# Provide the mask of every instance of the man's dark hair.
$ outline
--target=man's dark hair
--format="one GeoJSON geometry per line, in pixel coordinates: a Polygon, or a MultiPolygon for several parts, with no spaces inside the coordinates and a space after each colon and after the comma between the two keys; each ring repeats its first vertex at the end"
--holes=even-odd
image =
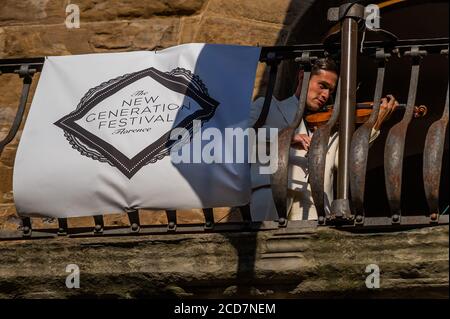
{"type": "Polygon", "coordinates": [[[339,75],[339,68],[337,64],[333,59],[329,57],[324,57],[326,58],[321,58],[316,60],[312,66],[311,75],[315,75],[319,74],[320,70],[329,71],[333,72],[339,75]]]}

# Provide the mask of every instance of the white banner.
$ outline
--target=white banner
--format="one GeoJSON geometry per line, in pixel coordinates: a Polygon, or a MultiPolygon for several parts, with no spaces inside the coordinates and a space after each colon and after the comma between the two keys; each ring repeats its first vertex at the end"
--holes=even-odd
{"type": "MultiPolygon", "coordinates": [[[[15,162],[13,183],[14,199],[19,214],[33,216],[69,217],[116,213],[130,208],[167,209],[185,209],[244,205],[250,201],[250,175],[248,163],[198,162],[174,162],[171,152],[183,145],[170,138],[178,129],[190,133],[182,139],[191,159],[199,155],[202,148],[195,144],[195,134],[210,127],[224,136],[226,128],[247,128],[254,80],[260,49],[255,47],[201,44],[187,44],[155,52],[147,51],[53,57],[46,58],[37,88],[19,145],[15,162]]],[[[203,147],[208,141],[199,140],[203,147]]]]}

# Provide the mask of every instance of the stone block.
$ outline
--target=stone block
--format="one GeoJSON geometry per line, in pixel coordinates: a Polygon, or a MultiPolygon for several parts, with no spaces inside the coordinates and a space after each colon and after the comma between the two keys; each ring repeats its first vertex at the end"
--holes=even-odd
{"type": "Polygon", "coordinates": [[[18,105],[22,88],[22,81],[17,74],[11,74],[1,74],[0,77],[0,125],[10,122],[14,117],[16,109],[18,105]]]}
{"type": "Polygon", "coordinates": [[[62,24],[57,25],[21,26],[4,27],[4,50],[0,53],[4,58],[81,54],[100,52],[130,51],[141,50],[150,50],[169,47],[177,44],[179,29],[179,18],[157,18],[131,22],[122,21],[112,22],[101,22],[85,23],[80,29],[68,29],[62,24]]]}
{"type": "Polygon", "coordinates": [[[270,46],[284,43],[287,33],[287,29],[280,25],[264,23],[239,19],[230,18],[217,15],[207,14],[203,19],[194,40],[197,42],[214,43],[241,45],[249,45],[270,46]]]}
{"type": "Polygon", "coordinates": [[[181,21],[182,21],[181,24],[179,40],[179,44],[196,42],[195,39],[196,35],[198,32],[201,22],[201,16],[197,16],[187,17],[183,17],[181,21]]]}
{"type": "Polygon", "coordinates": [[[227,17],[242,18],[260,22],[266,22],[278,24],[289,25],[293,22],[296,17],[306,9],[311,1],[293,0],[280,0],[276,1],[270,0],[250,1],[232,0],[211,0],[207,10],[227,17]]]}
{"type": "Polygon", "coordinates": [[[8,0],[3,0],[1,5],[2,9],[0,12],[0,26],[7,25],[15,25],[30,24],[43,23],[48,24],[63,23],[66,15],[65,8],[68,1],[62,0],[24,0],[20,1],[8,0]]]}
{"type": "Polygon", "coordinates": [[[95,2],[88,0],[82,0],[77,3],[80,8],[80,14],[81,22],[86,21],[128,20],[139,19],[146,19],[158,16],[185,16],[199,13],[202,9],[206,0],[177,0],[173,1],[159,0],[146,1],[124,0],[114,0],[106,2],[95,2]]]}
{"type": "MultiPolygon", "coordinates": [[[[202,10],[206,0],[178,0],[172,1],[158,0],[146,1],[124,0],[97,1],[83,0],[78,0],[74,4],[78,5],[80,12],[80,24],[82,28],[85,22],[104,21],[112,21],[125,20],[146,19],[159,16],[182,16],[196,14],[202,10]]],[[[40,25],[61,24],[65,23],[66,18],[72,11],[65,12],[69,1],[63,0],[25,0],[21,1],[5,0],[2,3],[2,9],[0,12],[0,26],[13,25],[40,25]]]]}
{"type": "Polygon", "coordinates": [[[4,204],[0,203],[0,230],[4,230],[13,231],[17,230],[21,225],[21,221],[17,215],[15,207],[13,204],[4,204]]]}

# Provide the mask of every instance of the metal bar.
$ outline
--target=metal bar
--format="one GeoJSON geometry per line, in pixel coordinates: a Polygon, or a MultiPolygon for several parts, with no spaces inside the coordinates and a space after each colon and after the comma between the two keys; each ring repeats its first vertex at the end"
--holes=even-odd
{"type": "Polygon", "coordinates": [[[246,222],[251,222],[252,220],[251,212],[250,210],[250,206],[248,203],[247,205],[241,206],[239,207],[243,221],[246,222]]]}
{"type": "MultiPolygon", "coordinates": [[[[298,107],[293,121],[289,127],[295,131],[299,126],[303,119],[304,111],[306,107],[306,103],[309,87],[309,83],[311,76],[312,65],[314,61],[319,57],[315,56],[312,56],[310,52],[303,52],[301,57],[295,59],[295,61],[300,63],[303,69],[303,75],[302,86],[300,94],[298,107]]],[[[295,133],[293,131],[292,135],[295,133]]]]}
{"type": "Polygon", "coordinates": [[[102,234],[104,230],[104,224],[103,215],[96,215],[94,216],[93,216],[95,224],[94,229],[94,234],[102,234]]]}
{"type": "Polygon", "coordinates": [[[35,69],[37,73],[38,72],[41,72],[45,59],[44,57],[38,57],[36,58],[32,58],[10,59],[0,59],[0,74],[3,73],[16,73],[19,68],[24,65],[28,66],[28,69],[35,69]]]}
{"type": "Polygon", "coordinates": [[[204,229],[206,230],[210,230],[214,228],[214,219],[213,208],[207,208],[203,209],[203,212],[205,220],[204,229]]]}
{"type": "MultiPolygon", "coordinates": [[[[340,49],[340,42],[330,44],[330,46],[325,46],[320,43],[315,43],[295,45],[285,46],[261,46],[260,61],[265,62],[271,54],[275,54],[277,58],[283,60],[290,59],[294,59],[301,56],[304,51],[308,51],[317,55],[323,55],[323,52],[327,51],[340,49]]],[[[402,54],[404,50],[408,50],[413,45],[418,45],[430,53],[440,53],[441,50],[448,47],[449,39],[448,37],[442,37],[440,38],[410,39],[398,40],[392,47],[393,50],[398,49],[402,54]]],[[[8,59],[0,59],[0,72],[5,73],[13,73],[21,65],[28,64],[30,69],[32,68],[39,72],[41,71],[46,57],[36,57],[34,58],[8,59]]],[[[362,55],[374,55],[377,49],[381,47],[385,47],[386,41],[365,41],[362,55]]]]}
{"type": "MultiPolygon", "coordinates": [[[[365,41],[362,50],[362,55],[367,56],[375,55],[378,48],[382,47],[402,54],[414,45],[418,45],[421,49],[426,50],[430,53],[435,53],[439,54],[442,49],[446,49],[448,47],[449,39],[448,37],[444,38],[407,39],[392,41],[365,41]],[[387,43],[389,46],[385,47],[387,43]]],[[[307,51],[319,54],[324,51],[331,52],[339,50],[341,46],[341,42],[333,42],[335,43],[319,44],[308,44],[285,46],[279,46],[263,47],[261,48],[260,61],[262,62],[266,59],[268,54],[272,52],[276,54],[276,56],[282,59],[294,59],[302,54],[302,52],[307,51]]]]}
{"type": "MultiPolygon", "coordinates": [[[[253,222],[249,224],[240,222],[224,223],[217,223],[211,232],[217,233],[226,232],[233,232],[252,231],[250,232],[277,230],[283,233],[283,229],[291,232],[300,231],[306,228],[310,229],[317,227],[317,222],[312,220],[300,220],[298,221],[291,221],[286,228],[279,228],[279,224],[273,221],[253,222]]],[[[111,226],[113,227],[105,227],[104,232],[99,235],[103,237],[114,236],[145,235],[160,235],[169,233],[167,227],[159,225],[142,225],[140,233],[133,233],[129,227],[111,226]]],[[[170,232],[178,234],[197,233],[205,233],[204,224],[180,224],[175,230],[170,232]]],[[[91,232],[91,228],[86,227],[72,228],[69,235],[70,238],[91,237],[99,237],[91,232]]],[[[28,239],[52,238],[56,238],[57,229],[37,229],[33,233],[28,239]]],[[[0,231],[0,239],[5,240],[12,240],[23,239],[21,232],[15,231],[0,231]]]]}
{"type": "Polygon", "coordinates": [[[401,218],[401,197],[402,179],[403,159],[406,135],[408,127],[413,115],[419,76],[420,64],[421,56],[427,53],[424,51],[420,51],[417,47],[413,47],[409,53],[412,57],[413,62],[412,67],[410,84],[406,109],[402,120],[391,128],[386,140],[384,157],[385,175],[385,180],[387,195],[391,212],[392,223],[399,223],[401,218]]]}
{"type": "Polygon", "coordinates": [[[349,199],[349,156],[351,139],[354,131],[356,96],[356,78],[358,46],[358,23],[352,18],[348,17],[342,22],[341,41],[342,46],[341,61],[341,89],[340,99],[341,109],[339,123],[339,162],[337,180],[337,199],[332,202],[331,207],[331,218],[334,219],[350,218],[351,214],[349,199]]]}
{"type": "Polygon", "coordinates": [[[273,59],[275,54],[275,58],[279,60],[293,60],[299,57],[301,57],[304,52],[308,52],[315,55],[322,56],[327,49],[322,44],[306,44],[302,45],[282,46],[278,46],[262,47],[261,49],[260,58],[260,62],[265,62],[270,59],[273,59]]]}
{"type": "Polygon", "coordinates": [[[324,179],[326,159],[331,132],[336,125],[339,117],[340,109],[341,80],[338,79],[336,98],[331,117],[325,125],[319,127],[314,133],[312,137],[310,147],[308,153],[309,185],[310,183],[312,197],[317,211],[319,224],[325,224],[327,219],[329,219],[328,213],[325,209],[324,179]]]}
{"type": "MultiPolygon", "coordinates": [[[[396,229],[396,226],[431,226],[436,223],[430,222],[429,216],[420,215],[418,216],[402,216],[401,221],[397,224],[393,224],[391,218],[387,217],[366,217],[363,226],[366,227],[388,227],[385,229],[396,229]]],[[[443,225],[448,225],[449,221],[448,214],[440,216],[438,224],[443,225]]]]}
{"type": "MultiPolygon", "coordinates": [[[[430,54],[440,54],[441,50],[447,48],[449,42],[449,38],[431,38],[429,39],[412,39],[398,40],[395,44],[390,47],[394,53],[404,54],[407,50],[408,52],[412,46],[418,46],[422,50],[426,50],[430,54]]],[[[372,55],[376,54],[376,50],[381,47],[385,47],[385,41],[367,41],[369,42],[364,42],[363,55],[372,55]]]]}
{"type": "MultiPolygon", "coordinates": [[[[126,236],[135,235],[141,236],[152,235],[162,235],[170,233],[175,234],[200,234],[205,232],[203,224],[180,224],[173,232],[168,232],[167,227],[159,225],[142,225],[140,233],[133,233],[130,228],[117,226],[105,227],[103,233],[95,234],[92,232],[92,228],[86,227],[72,228],[67,237],[72,238],[95,237],[126,236]]],[[[362,225],[347,225],[336,227],[338,228],[356,232],[377,231],[396,231],[411,228],[441,225],[449,225],[449,215],[441,215],[437,222],[430,222],[429,216],[403,216],[401,222],[397,224],[392,224],[390,217],[366,217],[362,225]]],[[[313,229],[319,226],[317,221],[311,220],[297,220],[289,222],[286,227],[280,228],[278,222],[270,221],[245,223],[240,222],[228,223],[217,223],[211,232],[217,233],[228,232],[249,232],[272,231],[276,230],[277,234],[302,232],[306,229],[313,229]]],[[[57,233],[58,229],[54,228],[52,229],[34,229],[30,236],[24,238],[20,231],[14,231],[0,230],[0,240],[18,240],[29,239],[27,240],[50,238],[58,238],[57,233]]]]}
{"type": "Polygon", "coordinates": [[[356,131],[353,136],[351,144],[350,159],[351,170],[350,171],[350,187],[355,218],[355,222],[359,224],[364,222],[364,197],[367,162],[370,136],[374,125],[378,117],[382,94],[384,80],[386,59],[389,55],[384,52],[384,49],[380,49],[377,57],[378,65],[373,110],[368,120],[361,126],[356,131]]]}
{"type": "Polygon", "coordinates": [[[23,78],[23,86],[18,108],[12,125],[8,133],[4,139],[0,143],[0,157],[6,145],[12,141],[16,135],[22,121],[25,110],[26,104],[28,97],[30,88],[32,81],[32,77],[35,72],[34,68],[29,70],[28,65],[21,65],[19,70],[16,70],[20,77],[23,78]]]}
{"type": "Polygon", "coordinates": [[[55,238],[57,237],[57,231],[58,230],[54,229],[54,232],[49,231],[35,230],[27,236],[23,236],[23,232],[19,231],[1,230],[0,231],[0,241],[15,240],[21,240],[28,239],[26,240],[34,239],[55,238]]]}
{"type": "Polygon", "coordinates": [[[364,223],[355,226],[351,225],[344,225],[338,228],[352,232],[358,233],[377,232],[395,232],[413,229],[436,226],[439,225],[448,225],[449,223],[448,215],[444,216],[440,216],[440,219],[436,222],[430,223],[430,220],[428,216],[402,216],[402,221],[394,225],[390,217],[373,217],[365,216],[364,223]]]}
{"type": "Polygon", "coordinates": [[[139,210],[135,209],[126,210],[128,218],[129,219],[131,232],[136,233],[140,231],[140,223],[139,210]]]}
{"type": "Polygon", "coordinates": [[[290,125],[279,132],[278,139],[278,164],[276,172],[271,175],[271,184],[272,194],[279,219],[278,219],[280,226],[286,226],[287,222],[287,199],[288,177],[289,153],[292,139],[294,134],[302,119],[305,108],[311,73],[311,60],[317,59],[315,57],[311,57],[308,52],[304,52],[299,61],[303,65],[304,73],[298,107],[295,118],[290,125]]]}
{"type": "Polygon", "coordinates": [[[31,236],[32,236],[32,231],[33,233],[31,219],[30,217],[23,217],[22,220],[22,236],[27,238],[31,236]]]}
{"type": "Polygon", "coordinates": [[[57,231],[58,236],[66,236],[68,233],[68,223],[67,218],[58,218],[58,233],[57,231]]]}
{"type": "Polygon", "coordinates": [[[270,106],[272,101],[273,91],[275,86],[278,68],[279,60],[271,59],[266,62],[270,67],[268,84],[265,95],[264,103],[259,117],[252,127],[256,130],[261,127],[265,124],[269,111],[270,106]]]}
{"type": "Polygon", "coordinates": [[[449,114],[449,89],[447,86],[447,91],[446,100],[443,113],[441,119],[432,124],[429,129],[426,138],[423,156],[423,176],[425,193],[430,213],[430,218],[433,222],[437,220],[439,212],[439,197],[440,181],[444,148],[444,144],[446,136],[446,131],[448,126],[449,114]]]}
{"type": "Polygon", "coordinates": [[[173,232],[176,231],[177,227],[177,221],[176,210],[166,210],[166,214],[168,222],[168,224],[166,230],[167,231],[173,232]]]}

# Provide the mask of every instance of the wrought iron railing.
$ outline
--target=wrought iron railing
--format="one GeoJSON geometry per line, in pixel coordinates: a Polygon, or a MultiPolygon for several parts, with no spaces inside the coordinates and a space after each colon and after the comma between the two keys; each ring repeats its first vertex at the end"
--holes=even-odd
{"type": "MultiPolygon", "coordinates": [[[[271,177],[273,196],[279,218],[275,221],[253,222],[251,218],[249,206],[240,207],[243,222],[214,223],[213,208],[203,209],[205,223],[199,224],[178,224],[176,211],[166,210],[167,225],[142,225],[138,210],[127,211],[129,227],[105,226],[102,215],[94,216],[95,227],[69,228],[66,218],[58,218],[58,228],[48,229],[33,229],[31,219],[27,217],[22,219],[22,229],[15,231],[0,231],[0,239],[94,236],[139,235],[169,233],[183,233],[213,231],[258,231],[301,227],[334,226],[357,230],[380,228],[398,229],[405,227],[417,227],[448,224],[448,216],[439,211],[439,198],[440,180],[446,130],[448,125],[449,93],[447,84],[446,101],[442,117],[431,126],[427,133],[423,157],[423,182],[429,210],[419,215],[410,216],[401,211],[402,179],[404,153],[407,130],[413,115],[421,62],[423,55],[448,55],[448,38],[400,40],[388,33],[388,40],[366,42],[358,54],[356,17],[362,13],[358,5],[346,10],[340,9],[347,15],[340,17],[342,24],[341,41],[328,40],[323,44],[269,47],[262,47],[260,60],[269,67],[269,79],[262,113],[253,128],[262,127],[268,114],[277,76],[279,62],[286,60],[293,60],[299,63],[304,72],[298,110],[292,124],[278,133],[278,169],[271,177]],[[330,54],[341,54],[341,73],[336,101],[331,119],[314,133],[308,157],[312,196],[318,212],[318,220],[289,221],[286,201],[288,180],[289,151],[293,134],[303,118],[312,64],[316,59],[330,54]],[[385,184],[390,210],[389,216],[382,217],[368,216],[364,210],[366,177],[369,145],[369,136],[379,111],[387,61],[394,52],[396,56],[408,56],[412,60],[409,92],[403,119],[390,129],[385,145],[384,156],[385,184]],[[354,118],[356,99],[356,68],[358,55],[369,57],[377,63],[377,71],[373,111],[368,121],[354,132],[354,118]],[[324,206],[324,181],[325,159],[329,137],[339,121],[339,163],[337,197],[331,204],[331,211],[327,212],[324,206]]],[[[9,133],[0,143],[0,156],[5,146],[13,140],[21,124],[30,87],[35,73],[42,70],[44,58],[0,59],[0,73],[17,73],[24,81],[18,109],[9,133]]]]}

